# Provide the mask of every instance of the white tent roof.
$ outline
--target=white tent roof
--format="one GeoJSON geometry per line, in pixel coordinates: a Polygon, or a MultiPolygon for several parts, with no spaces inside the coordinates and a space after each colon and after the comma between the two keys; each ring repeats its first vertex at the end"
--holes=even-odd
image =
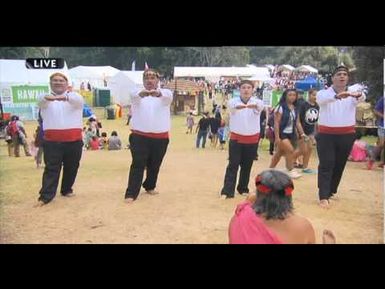
{"type": "Polygon", "coordinates": [[[56,72],[61,72],[65,74],[69,79],[69,83],[71,83],[71,79],[68,71],[66,63],[63,69],[28,69],[25,64],[25,60],[0,59],[0,83],[2,84],[6,83],[17,84],[26,84],[30,85],[37,84],[49,84],[49,79],[50,75],[56,72]]]}
{"type": "Polygon", "coordinates": [[[307,71],[313,73],[318,73],[318,70],[315,68],[309,65],[302,65],[298,67],[294,70],[303,71],[307,71]]]}
{"type": "Polygon", "coordinates": [[[282,65],[279,67],[285,70],[290,70],[291,71],[295,69],[294,67],[288,64],[283,64],[285,65],[282,65]]]}
{"type": "Polygon", "coordinates": [[[99,78],[99,74],[95,71],[90,69],[86,66],[79,66],[69,69],[69,72],[71,76],[75,79],[80,78],[99,78]]]}
{"type": "Polygon", "coordinates": [[[268,68],[264,67],[258,67],[251,65],[246,66],[248,67],[174,67],[174,77],[208,77],[208,78],[212,77],[233,76],[242,76],[265,75],[269,76],[268,68]]]}
{"type": "Polygon", "coordinates": [[[137,84],[140,85],[144,84],[143,83],[143,75],[144,71],[120,71],[122,72],[131,80],[137,84]]]}
{"type": "Polygon", "coordinates": [[[73,68],[69,69],[70,73],[73,73],[78,76],[83,76],[87,77],[87,74],[93,75],[97,75],[100,77],[111,77],[116,74],[119,70],[111,66],[78,66],[73,68]]]}
{"type": "Polygon", "coordinates": [[[111,66],[85,66],[88,68],[94,71],[98,74],[103,77],[111,77],[115,75],[115,74],[119,72],[119,69],[117,69],[111,66]]]}
{"type": "Polygon", "coordinates": [[[270,81],[275,80],[269,76],[261,75],[253,75],[252,77],[248,78],[248,80],[255,81],[261,81],[265,82],[266,81],[270,81]]]}
{"type": "Polygon", "coordinates": [[[274,70],[275,66],[273,65],[268,65],[270,64],[266,65],[265,65],[268,69],[273,70],[274,70]]]}
{"type": "Polygon", "coordinates": [[[107,80],[120,71],[114,67],[108,66],[78,66],[70,69],[69,68],[69,72],[76,88],[80,87],[81,82],[87,82],[89,81],[91,85],[98,87],[104,87],[104,80],[107,80]]]}
{"type": "Polygon", "coordinates": [[[139,88],[143,88],[143,80],[142,82],[143,71],[120,71],[108,80],[108,86],[111,91],[111,95],[114,103],[119,104],[123,106],[128,106],[131,102],[131,95],[133,91],[139,88]]]}

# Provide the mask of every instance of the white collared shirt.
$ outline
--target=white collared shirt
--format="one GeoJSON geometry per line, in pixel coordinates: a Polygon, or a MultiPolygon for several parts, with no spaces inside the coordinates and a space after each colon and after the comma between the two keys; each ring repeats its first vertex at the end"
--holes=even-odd
{"type": "MultiPolygon", "coordinates": [[[[330,88],[321,90],[317,94],[317,102],[320,108],[319,113],[319,117],[318,124],[329,127],[343,127],[354,126],[356,123],[356,105],[360,102],[365,101],[366,97],[363,92],[361,97],[357,99],[353,97],[349,97],[342,99],[336,99],[335,97],[336,93],[332,87],[328,87],[330,88]]],[[[350,88],[349,87],[348,91],[358,91],[350,88]]]]}
{"type": "Polygon", "coordinates": [[[38,98],[38,105],[41,110],[41,115],[43,120],[44,126],[43,124],[44,130],[61,130],[78,128],[82,129],[83,125],[83,105],[84,101],[82,96],[75,92],[65,92],[68,97],[68,101],[49,101],[45,99],[46,94],[40,95],[38,98]]]}
{"type": "Polygon", "coordinates": [[[242,101],[240,97],[235,97],[237,98],[232,98],[229,102],[229,108],[231,113],[230,116],[230,124],[229,122],[230,131],[242,135],[254,135],[260,132],[260,114],[264,107],[263,101],[254,97],[250,98],[247,103],[248,105],[253,104],[257,105],[257,109],[243,108],[245,109],[236,109],[235,107],[239,105],[246,105],[242,101]]]}
{"type": "Polygon", "coordinates": [[[131,119],[132,130],[135,130],[147,133],[161,133],[170,131],[171,123],[170,106],[173,99],[173,94],[171,90],[165,89],[160,89],[162,96],[160,97],[155,97],[149,96],[141,98],[138,94],[144,89],[142,88],[137,90],[132,94],[131,103],[132,118],[131,119]]]}

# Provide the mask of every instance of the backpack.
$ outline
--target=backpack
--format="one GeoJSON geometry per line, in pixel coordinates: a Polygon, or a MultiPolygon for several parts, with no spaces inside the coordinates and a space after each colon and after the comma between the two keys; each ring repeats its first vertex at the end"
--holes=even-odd
{"type": "Polygon", "coordinates": [[[15,120],[13,121],[11,121],[8,126],[8,132],[12,137],[17,135],[19,131],[19,129],[17,125],[17,121],[15,120]]]}

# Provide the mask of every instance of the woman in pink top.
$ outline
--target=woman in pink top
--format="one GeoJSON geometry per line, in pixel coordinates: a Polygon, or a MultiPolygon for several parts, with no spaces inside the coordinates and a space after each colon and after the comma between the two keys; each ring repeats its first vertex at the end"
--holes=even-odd
{"type": "Polygon", "coordinates": [[[367,144],[365,141],[361,140],[362,135],[360,133],[356,133],[356,139],[353,145],[352,149],[348,158],[348,160],[356,162],[363,162],[367,160],[367,144]]]}
{"type": "MultiPolygon", "coordinates": [[[[238,205],[236,209],[235,214],[231,220],[229,228],[229,244],[314,244],[316,241],[314,229],[310,221],[305,218],[293,213],[292,194],[294,187],[292,180],[287,174],[277,170],[266,170],[256,177],[256,194],[248,198],[248,200],[238,205]]],[[[327,244],[331,244],[335,243],[335,238],[332,232],[328,230],[324,230],[323,235],[323,243],[327,244]]]]}

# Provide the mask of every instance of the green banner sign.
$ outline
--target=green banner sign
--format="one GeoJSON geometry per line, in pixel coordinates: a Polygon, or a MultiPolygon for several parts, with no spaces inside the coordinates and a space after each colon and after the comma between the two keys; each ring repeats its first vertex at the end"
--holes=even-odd
{"type": "Polygon", "coordinates": [[[273,90],[272,93],[272,107],[274,107],[278,104],[283,92],[281,91],[273,90]]]}
{"type": "MultiPolygon", "coordinates": [[[[283,93],[283,91],[276,91],[276,90],[272,92],[272,105],[273,107],[277,105],[278,104],[281,97],[283,93]]],[[[306,101],[308,98],[308,91],[305,91],[303,94],[303,97],[306,101]]]]}
{"type": "Polygon", "coordinates": [[[44,85],[40,86],[33,86],[24,85],[20,86],[13,86],[11,87],[12,91],[12,96],[13,102],[14,104],[19,103],[36,103],[37,101],[38,96],[44,93],[48,93],[49,91],[49,87],[44,85]]]}

